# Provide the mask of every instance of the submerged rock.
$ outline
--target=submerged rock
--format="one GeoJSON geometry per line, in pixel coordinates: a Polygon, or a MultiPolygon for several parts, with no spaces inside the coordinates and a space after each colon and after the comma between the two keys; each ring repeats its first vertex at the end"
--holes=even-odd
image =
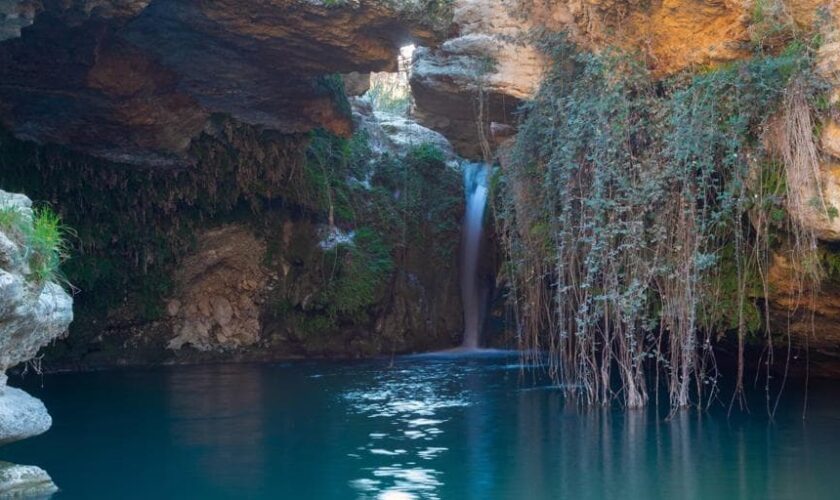
{"type": "Polygon", "coordinates": [[[0,462],[0,498],[7,499],[44,499],[49,498],[59,490],[45,470],[35,466],[19,465],[6,462],[0,462]]]}

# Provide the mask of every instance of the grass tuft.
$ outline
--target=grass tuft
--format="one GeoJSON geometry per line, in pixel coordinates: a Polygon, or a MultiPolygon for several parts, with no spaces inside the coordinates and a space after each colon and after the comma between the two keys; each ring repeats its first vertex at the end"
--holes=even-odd
{"type": "Polygon", "coordinates": [[[18,207],[1,207],[0,212],[0,230],[4,231],[14,241],[22,247],[23,257],[29,265],[30,270],[27,277],[30,281],[41,284],[50,281],[63,281],[60,271],[60,265],[66,258],[68,254],[68,248],[64,236],[70,231],[62,224],[60,216],[49,207],[35,208],[31,222],[18,207]]]}

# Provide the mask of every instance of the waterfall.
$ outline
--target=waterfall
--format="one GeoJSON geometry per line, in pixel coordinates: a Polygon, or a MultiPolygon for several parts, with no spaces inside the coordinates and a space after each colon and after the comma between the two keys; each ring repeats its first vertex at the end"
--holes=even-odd
{"type": "Polygon", "coordinates": [[[464,325],[465,331],[462,347],[469,349],[479,348],[480,333],[482,321],[482,307],[477,272],[483,222],[483,218],[488,196],[488,167],[481,163],[465,163],[463,167],[466,202],[466,209],[463,226],[461,278],[461,288],[464,316],[464,325]]]}

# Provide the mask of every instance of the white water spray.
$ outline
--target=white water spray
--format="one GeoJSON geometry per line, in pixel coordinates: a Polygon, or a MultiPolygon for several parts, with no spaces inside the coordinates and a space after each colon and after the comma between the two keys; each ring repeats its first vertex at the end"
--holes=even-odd
{"type": "Polygon", "coordinates": [[[482,319],[481,303],[477,275],[479,254],[483,225],[483,218],[488,196],[488,167],[481,163],[468,163],[463,166],[466,201],[466,209],[463,227],[461,278],[461,288],[464,313],[464,323],[465,331],[462,347],[469,349],[475,349],[479,347],[482,319]]]}

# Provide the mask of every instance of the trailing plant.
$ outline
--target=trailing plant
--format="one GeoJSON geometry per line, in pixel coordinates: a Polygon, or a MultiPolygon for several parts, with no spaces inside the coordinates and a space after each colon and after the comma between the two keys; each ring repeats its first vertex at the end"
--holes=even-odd
{"type": "MultiPolygon", "coordinates": [[[[534,100],[524,106],[525,117],[498,184],[496,219],[510,260],[509,275],[522,347],[533,357],[547,351],[549,370],[567,393],[588,404],[607,404],[615,399],[630,407],[642,407],[658,392],[662,377],[672,409],[710,401],[717,393],[717,371],[711,346],[716,335],[734,331],[740,347],[736,394],[740,398],[743,376],[743,346],[746,335],[760,326],[757,296],[766,296],[770,233],[796,223],[779,219],[779,186],[790,185],[790,178],[767,192],[759,181],[778,174],[763,171],[773,155],[762,146],[761,136],[770,116],[797,95],[813,93],[820,85],[810,72],[812,50],[799,44],[778,55],[758,55],[750,60],[696,74],[655,82],[635,55],[609,50],[597,55],[580,51],[561,35],[543,39],[541,46],[554,63],[534,100]]],[[[798,142],[781,162],[809,154],[798,142]]],[[[806,123],[802,121],[790,137],[799,137],[806,123]]]]}

